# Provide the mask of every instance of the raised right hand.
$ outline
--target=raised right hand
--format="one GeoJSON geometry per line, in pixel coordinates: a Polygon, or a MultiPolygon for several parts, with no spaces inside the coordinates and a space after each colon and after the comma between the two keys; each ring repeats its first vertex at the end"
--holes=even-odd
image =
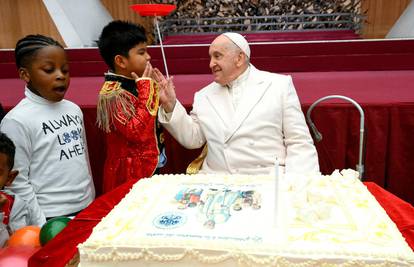
{"type": "Polygon", "coordinates": [[[158,83],[160,88],[159,97],[160,104],[167,113],[168,113],[172,112],[175,106],[176,102],[176,98],[175,87],[173,83],[173,77],[166,79],[162,73],[156,68],[154,68],[152,72],[152,78],[158,83]]]}

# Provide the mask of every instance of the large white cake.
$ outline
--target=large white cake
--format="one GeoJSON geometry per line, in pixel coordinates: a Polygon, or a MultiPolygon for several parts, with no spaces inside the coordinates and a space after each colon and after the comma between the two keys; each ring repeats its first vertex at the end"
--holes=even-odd
{"type": "Polygon", "coordinates": [[[362,183],[358,180],[355,172],[348,170],[334,173],[330,176],[314,175],[307,177],[283,177],[277,186],[272,176],[180,175],[162,175],[140,180],[125,197],[94,229],[88,240],[79,245],[81,267],[106,266],[212,266],[216,267],[229,266],[414,266],[414,255],[395,225],[362,183]]]}

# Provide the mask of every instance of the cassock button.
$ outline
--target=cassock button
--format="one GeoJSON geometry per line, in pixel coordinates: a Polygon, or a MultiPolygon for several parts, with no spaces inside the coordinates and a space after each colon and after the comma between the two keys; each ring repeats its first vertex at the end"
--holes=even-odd
{"type": "Polygon", "coordinates": [[[228,148],[228,144],[226,144],[228,143],[224,144],[224,148],[228,148]]]}
{"type": "Polygon", "coordinates": [[[254,146],[255,144],[256,143],[252,140],[250,140],[249,143],[250,146],[254,146]]]}

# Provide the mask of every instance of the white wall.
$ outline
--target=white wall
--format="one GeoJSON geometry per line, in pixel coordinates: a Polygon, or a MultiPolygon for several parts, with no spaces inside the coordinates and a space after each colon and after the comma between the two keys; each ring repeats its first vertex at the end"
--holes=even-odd
{"type": "Polygon", "coordinates": [[[63,39],[68,47],[85,47],[96,46],[95,42],[98,38],[103,27],[108,23],[113,20],[113,18],[99,0],[43,0],[43,1],[57,28],[63,39]]]}
{"type": "Polygon", "coordinates": [[[410,3],[388,33],[385,38],[414,38],[414,1],[411,1],[410,3]]]}

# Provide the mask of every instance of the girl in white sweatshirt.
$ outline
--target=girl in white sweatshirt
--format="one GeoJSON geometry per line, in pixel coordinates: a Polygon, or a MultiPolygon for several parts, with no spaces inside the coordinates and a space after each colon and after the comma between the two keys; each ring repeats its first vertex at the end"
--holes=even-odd
{"type": "Polygon", "coordinates": [[[69,83],[69,69],[67,57],[63,48],[57,41],[42,35],[28,35],[17,42],[15,53],[19,76],[26,82],[25,96],[2,120],[0,130],[8,135],[16,145],[15,166],[19,173],[14,182],[8,189],[28,202],[35,209],[36,224],[40,226],[49,218],[60,216],[68,216],[76,214],[90,204],[94,198],[95,192],[90,170],[82,112],[77,105],[64,99],[69,83]]]}

